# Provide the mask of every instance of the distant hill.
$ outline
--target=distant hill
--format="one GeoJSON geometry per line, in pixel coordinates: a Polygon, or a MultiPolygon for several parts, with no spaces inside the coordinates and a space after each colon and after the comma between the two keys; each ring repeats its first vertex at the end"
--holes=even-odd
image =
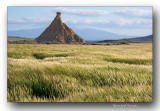
{"type": "Polygon", "coordinates": [[[129,40],[142,41],[152,41],[152,36],[154,35],[150,35],[143,37],[139,37],[127,39],[129,40]]]}
{"type": "Polygon", "coordinates": [[[114,40],[126,38],[131,38],[131,36],[126,36],[113,33],[101,30],[93,29],[76,29],[75,27],[75,32],[82,37],[87,41],[94,41],[105,40],[109,39],[107,40],[114,40]]]}
{"type": "Polygon", "coordinates": [[[8,32],[8,36],[17,36],[15,37],[19,36],[17,37],[31,38],[35,38],[39,36],[40,36],[40,34],[46,29],[40,28],[36,29],[33,29],[23,30],[9,31],[8,32]]]}
{"type": "MultiPolygon", "coordinates": [[[[144,41],[152,41],[152,35],[147,36],[143,37],[137,37],[131,38],[131,36],[126,36],[120,35],[113,33],[100,30],[94,29],[79,29],[75,27],[75,29],[73,26],[72,30],[73,28],[74,30],[78,35],[82,37],[88,42],[92,42],[101,41],[105,42],[105,41],[107,42],[116,40],[120,40],[124,38],[127,38],[127,40],[144,41]]],[[[8,36],[17,36],[27,38],[35,38],[39,36],[45,29],[44,28],[40,28],[38,29],[23,30],[13,31],[8,31],[8,36]]]]}
{"type": "MultiPolygon", "coordinates": [[[[74,31],[75,32],[80,36],[87,41],[93,41],[106,40],[110,40],[108,39],[113,40],[127,38],[131,38],[131,36],[118,35],[118,34],[113,33],[105,31],[94,29],[79,29],[75,27],[72,27],[72,28],[74,31]]],[[[8,36],[16,36],[28,38],[36,38],[46,29],[42,28],[37,29],[23,30],[12,31],[8,31],[8,36]]]]}
{"type": "Polygon", "coordinates": [[[113,40],[109,40],[97,41],[97,43],[111,42],[119,42],[123,41],[131,43],[140,42],[152,42],[152,35],[148,35],[148,36],[141,37],[129,38],[125,39],[113,40]]]}

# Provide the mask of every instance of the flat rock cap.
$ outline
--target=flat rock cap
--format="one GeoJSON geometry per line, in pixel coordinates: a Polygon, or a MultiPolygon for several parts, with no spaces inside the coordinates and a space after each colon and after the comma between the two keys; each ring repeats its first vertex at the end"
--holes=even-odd
{"type": "Polygon", "coordinates": [[[61,12],[58,12],[55,14],[60,15],[61,15],[61,12]]]}

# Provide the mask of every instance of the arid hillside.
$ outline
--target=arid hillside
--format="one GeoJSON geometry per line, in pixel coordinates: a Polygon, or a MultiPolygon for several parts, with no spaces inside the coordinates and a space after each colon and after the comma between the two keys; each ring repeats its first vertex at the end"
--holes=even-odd
{"type": "Polygon", "coordinates": [[[61,13],[59,12],[57,12],[57,16],[55,18],[49,26],[50,27],[46,28],[44,32],[37,38],[36,39],[37,43],[54,43],[69,44],[81,43],[85,43],[85,40],[83,39],[79,36],[70,28],[65,24],[62,22],[61,17],[61,13]]]}

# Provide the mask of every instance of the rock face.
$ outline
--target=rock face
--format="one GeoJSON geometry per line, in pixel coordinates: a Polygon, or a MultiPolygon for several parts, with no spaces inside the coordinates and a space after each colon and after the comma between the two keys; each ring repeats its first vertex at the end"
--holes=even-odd
{"type": "Polygon", "coordinates": [[[65,24],[62,22],[61,17],[61,13],[59,12],[57,12],[57,15],[52,22],[38,38],[36,38],[37,43],[53,43],[68,44],[82,43],[86,43],[84,42],[86,41],[79,36],[70,28],[65,24]]]}

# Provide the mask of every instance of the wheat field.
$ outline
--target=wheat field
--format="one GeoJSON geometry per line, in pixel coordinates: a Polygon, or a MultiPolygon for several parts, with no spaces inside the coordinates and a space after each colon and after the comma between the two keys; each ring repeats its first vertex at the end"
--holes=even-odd
{"type": "Polygon", "coordinates": [[[152,43],[133,43],[129,45],[84,45],[50,44],[8,44],[8,64],[7,87],[8,102],[152,102],[152,47],[152,43]]]}

